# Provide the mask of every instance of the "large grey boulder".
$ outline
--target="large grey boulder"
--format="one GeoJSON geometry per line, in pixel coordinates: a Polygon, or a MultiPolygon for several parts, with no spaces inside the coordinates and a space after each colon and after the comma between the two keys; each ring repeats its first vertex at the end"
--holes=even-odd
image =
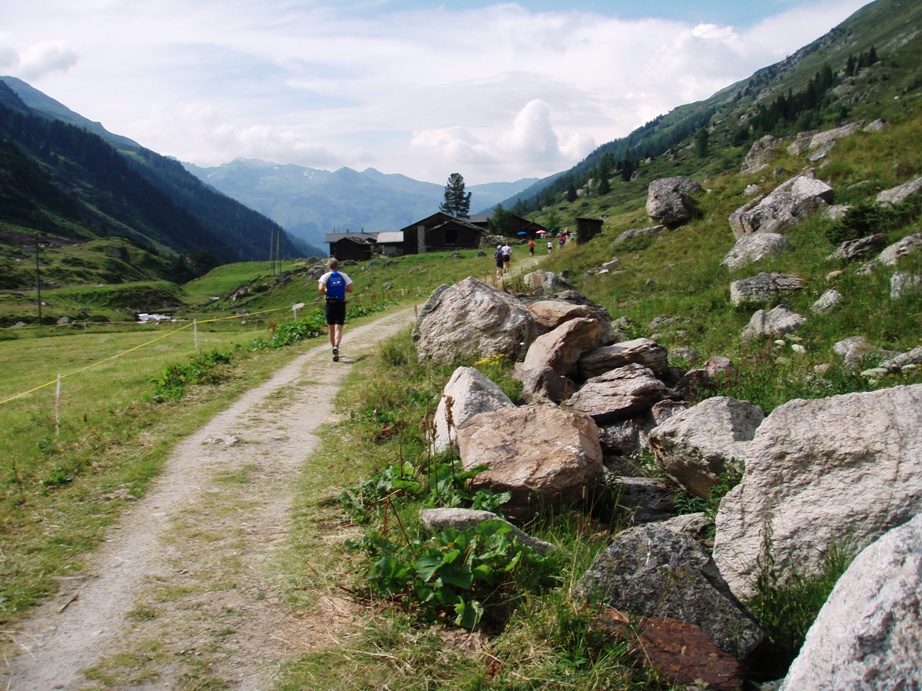
{"type": "Polygon", "coordinates": [[[888,246],[875,258],[868,262],[859,269],[859,273],[871,273],[878,265],[890,266],[894,266],[904,257],[922,251],[922,232],[907,236],[888,246]]]}
{"type": "Polygon", "coordinates": [[[853,367],[864,364],[864,360],[871,358],[881,358],[890,356],[896,354],[892,351],[888,351],[873,345],[863,336],[858,335],[848,338],[838,342],[833,345],[833,352],[837,355],[842,358],[845,363],[853,367]]]}
{"type": "Polygon", "coordinates": [[[690,493],[707,499],[709,491],[717,482],[720,474],[730,469],[742,470],[747,448],[765,416],[761,408],[748,402],[722,396],[710,398],[670,418],[649,432],[648,443],[658,467],[690,493]]]}
{"type": "Polygon", "coordinates": [[[606,334],[613,333],[613,328],[601,312],[591,306],[554,299],[536,301],[528,306],[537,324],[546,331],[551,331],[566,322],[576,318],[587,318],[596,320],[602,325],[606,334]]]}
{"type": "Polygon", "coordinates": [[[667,230],[665,225],[659,224],[654,226],[632,229],[622,232],[616,239],[612,241],[611,246],[613,248],[619,245],[636,239],[653,237],[667,230]]]}
{"type": "Polygon", "coordinates": [[[501,388],[473,367],[459,367],[453,374],[444,388],[434,419],[434,437],[432,446],[434,451],[439,452],[452,448],[457,450],[457,428],[477,414],[515,405],[501,388]]]}
{"type": "Polygon", "coordinates": [[[922,347],[917,347],[907,352],[896,354],[886,358],[880,362],[879,366],[895,372],[904,370],[903,368],[915,366],[916,367],[922,366],[922,347]]]}
{"type": "Polygon", "coordinates": [[[636,416],[652,408],[655,404],[669,396],[671,392],[648,368],[636,363],[632,363],[590,379],[570,398],[567,404],[572,409],[591,416],[599,425],[636,416]]]}
{"type": "Polygon", "coordinates": [[[891,287],[890,294],[891,300],[896,301],[903,299],[908,293],[922,291],[922,275],[912,274],[905,272],[898,271],[893,274],[890,281],[891,287]]]}
{"type": "Polygon", "coordinates": [[[719,649],[743,659],[756,648],[762,639],[762,630],[731,594],[708,554],[691,538],[657,524],[650,524],[628,529],[618,534],[577,583],[574,595],[594,603],[602,602],[631,615],[639,617],[665,617],[698,626],[719,649]]]}
{"type": "Polygon", "coordinates": [[[877,195],[876,200],[879,204],[897,204],[905,200],[911,196],[922,193],[922,176],[911,181],[893,188],[882,191],[877,195]]]}
{"type": "Polygon", "coordinates": [[[799,691],[804,688],[819,691],[878,691],[922,688],[922,514],[907,523],[890,531],[860,553],[837,583],[809,631],[799,654],[792,664],[780,691],[799,691]]]}
{"type": "Polygon", "coordinates": [[[884,235],[880,234],[872,234],[872,235],[857,239],[844,242],[831,254],[827,258],[828,261],[840,261],[847,262],[859,259],[864,259],[883,250],[886,245],[886,240],[884,235]]]}
{"type": "Polygon", "coordinates": [[[496,492],[511,491],[513,499],[502,508],[512,518],[526,518],[546,507],[551,507],[585,497],[601,479],[604,473],[598,427],[588,415],[550,405],[531,405],[514,408],[505,408],[475,416],[457,430],[462,464],[466,470],[483,464],[489,467],[475,478],[474,485],[496,492]]]}
{"type": "Polygon", "coordinates": [[[829,185],[806,174],[801,174],[783,183],[756,205],[744,212],[733,214],[730,218],[731,227],[737,239],[748,233],[765,232],[779,233],[798,224],[810,216],[825,209],[832,202],[833,190],[829,185]]]}
{"type": "Polygon", "coordinates": [[[518,360],[534,337],[535,327],[532,314],[520,300],[475,278],[469,278],[438,292],[421,313],[414,329],[414,337],[420,362],[427,361],[448,365],[462,355],[476,355],[482,357],[499,355],[518,360]]]}
{"type": "Polygon", "coordinates": [[[838,291],[834,289],[829,289],[824,292],[816,302],[811,306],[811,311],[822,314],[830,312],[834,310],[840,305],[843,298],[842,294],[838,291]]]}
{"type": "Polygon", "coordinates": [[[646,208],[648,216],[653,220],[667,227],[672,228],[685,224],[691,219],[693,208],[693,201],[691,196],[702,189],[698,183],[681,176],[655,180],[649,184],[646,208]]]}
{"type": "Polygon", "coordinates": [[[853,122],[829,130],[802,132],[798,133],[796,140],[789,145],[787,151],[793,155],[801,155],[806,152],[820,150],[827,152],[838,140],[852,135],[861,129],[863,122],[853,122]]]}
{"type": "Polygon", "coordinates": [[[881,264],[889,266],[894,266],[902,257],[922,251],[922,231],[908,236],[885,248],[878,257],[877,261],[881,264]]]}
{"type": "Polygon", "coordinates": [[[571,290],[574,286],[561,276],[553,272],[544,270],[537,270],[527,274],[522,277],[524,285],[538,295],[549,295],[561,291],[571,290]]]}
{"type": "Polygon", "coordinates": [[[784,296],[802,290],[805,285],[804,281],[798,277],[788,274],[762,272],[755,276],[735,281],[731,284],[731,301],[734,306],[751,303],[758,304],[765,304],[776,302],[784,296]]]}
{"type": "Polygon", "coordinates": [[[584,379],[595,377],[617,368],[633,363],[641,364],[651,370],[656,376],[664,376],[668,371],[668,350],[654,341],[644,338],[638,338],[595,349],[582,355],[577,362],[579,376],[584,379]]]}
{"type": "Polygon", "coordinates": [[[782,304],[770,310],[759,310],[754,313],[749,323],[744,329],[740,338],[745,342],[755,339],[774,338],[776,339],[788,333],[795,331],[807,321],[805,317],[788,309],[782,304]]]}
{"type": "Polygon", "coordinates": [[[722,262],[729,270],[734,271],[751,264],[781,255],[790,244],[785,236],[777,233],[757,233],[745,235],[737,240],[734,246],[725,256],[722,262]]]}
{"type": "Polygon", "coordinates": [[[742,174],[754,173],[764,169],[769,166],[772,159],[781,142],[781,140],[771,135],[766,135],[753,143],[742,164],[741,169],[742,174]]]}
{"type": "Polygon", "coordinates": [[[779,573],[818,572],[825,552],[834,546],[860,549],[922,511],[922,384],[813,400],[793,400],[775,409],[760,425],[746,452],[744,478],[722,500],[716,519],[714,558],[727,582],[738,597],[752,595],[766,543],[779,573]]]}
{"type": "Polygon", "coordinates": [[[580,317],[565,322],[548,333],[536,338],[528,348],[522,367],[525,371],[549,368],[561,375],[566,375],[584,353],[598,347],[605,333],[602,324],[596,319],[580,317]]]}

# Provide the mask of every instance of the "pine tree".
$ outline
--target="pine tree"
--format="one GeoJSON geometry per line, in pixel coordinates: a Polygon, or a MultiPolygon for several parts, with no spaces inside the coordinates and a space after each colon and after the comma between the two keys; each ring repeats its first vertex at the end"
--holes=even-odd
{"type": "Polygon", "coordinates": [[[468,218],[471,199],[471,192],[465,193],[465,185],[463,176],[458,173],[452,173],[449,177],[448,181],[445,187],[443,202],[438,209],[443,212],[459,218],[468,218]]]}

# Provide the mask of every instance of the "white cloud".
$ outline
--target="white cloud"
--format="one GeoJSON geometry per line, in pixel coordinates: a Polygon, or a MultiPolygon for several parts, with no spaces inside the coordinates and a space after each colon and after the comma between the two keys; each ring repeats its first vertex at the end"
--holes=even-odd
{"type": "Polygon", "coordinates": [[[66,72],[78,62],[78,55],[62,41],[43,41],[30,46],[20,54],[16,68],[17,73],[26,81],[38,79],[51,72],[66,72]]]}
{"type": "Polygon", "coordinates": [[[369,167],[441,183],[450,172],[461,172],[469,184],[552,174],[577,163],[597,145],[616,138],[683,103],[701,99],[798,49],[864,4],[864,0],[809,0],[742,31],[731,26],[655,19],[626,20],[600,13],[565,8],[538,13],[510,3],[469,10],[447,5],[400,11],[401,3],[334,3],[281,0],[149,0],[137,2],[45,0],[11,6],[0,41],[0,65],[82,114],[157,151],[206,166],[246,156],[321,168],[369,167]]]}

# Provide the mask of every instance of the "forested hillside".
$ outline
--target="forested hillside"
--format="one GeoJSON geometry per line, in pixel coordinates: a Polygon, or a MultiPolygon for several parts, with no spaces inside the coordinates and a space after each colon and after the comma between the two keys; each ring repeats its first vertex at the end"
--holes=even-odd
{"type": "MultiPolygon", "coordinates": [[[[185,267],[178,275],[159,275],[155,277],[182,280],[217,263],[270,258],[270,248],[275,257],[304,256],[321,252],[293,239],[269,219],[210,188],[185,171],[180,164],[114,135],[110,138],[58,117],[66,109],[62,107],[42,112],[26,104],[5,81],[0,81],[0,220],[0,248],[6,265],[14,261],[21,244],[42,244],[69,243],[107,237],[121,237],[150,252],[185,259],[166,266],[185,267]]],[[[15,272],[5,276],[5,287],[21,287],[15,272]]],[[[80,122],[76,115],[66,120],[80,122]]]]}

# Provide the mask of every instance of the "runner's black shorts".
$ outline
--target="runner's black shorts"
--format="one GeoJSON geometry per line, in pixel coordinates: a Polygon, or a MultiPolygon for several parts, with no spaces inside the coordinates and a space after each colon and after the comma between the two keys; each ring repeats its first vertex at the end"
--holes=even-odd
{"type": "Polygon", "coordinates": [[[329,325],[342,325],[345,323],[346,311],[346,302],[343,300],[334,300],[326,300],[326,323],[329,325]]]}

